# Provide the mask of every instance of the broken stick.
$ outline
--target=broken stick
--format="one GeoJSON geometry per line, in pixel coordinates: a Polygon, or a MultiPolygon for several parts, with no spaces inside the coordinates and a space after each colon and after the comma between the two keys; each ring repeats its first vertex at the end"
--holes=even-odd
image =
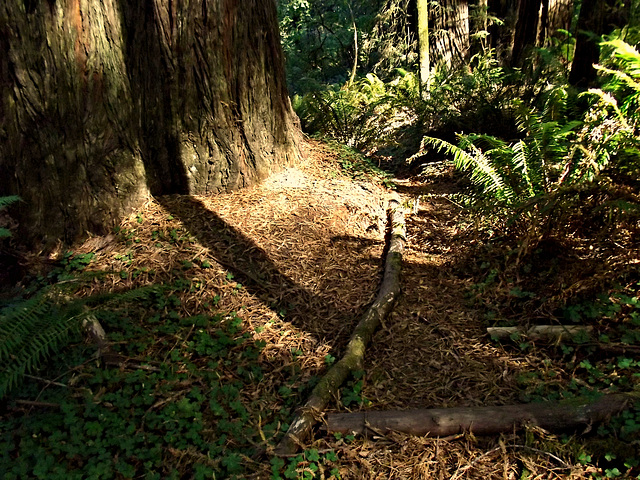
{"type": "Polygon", "coordinates": [[[335,395],[342,384],[352,372],[362,369],[365,349],[382,320],[389,314],[400,292],[400,276],[402,264],[402,253],[405,242],[405,229],[404,213],[398,198],[394,198],[389,201],[389,219],[391,232],[388,251],[385,262],[384,276],[378,295],[373,303],[365,313],[356,327],[346,348],[345,354],[325,375],[313,390],[308,400],[294,419],[285,435],[274,451],[278,455],[288,455],[294,453],[309,435],[319,413],[323,411],[331,399],[335,395]]]}

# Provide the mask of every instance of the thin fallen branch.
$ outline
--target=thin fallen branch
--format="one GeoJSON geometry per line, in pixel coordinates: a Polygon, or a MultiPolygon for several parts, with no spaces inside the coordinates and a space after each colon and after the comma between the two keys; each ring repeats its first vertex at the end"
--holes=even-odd
{"type": "Polygon", "coordinates": [[[553,340],[570,340],[578,335],[585,335],[588,339],[594,327],[579,325],[537,325],[530,327],[521,327],[517,326],[511,327],[491,327],[487,328],[487,332],[492,338],[503,339],[508,339],[513,335],[520,335],[532,340],[550,339],[553,340]]]}
{"type": "Polygon", "coordinates": [[[537,426],[550,431],[561,431],[587,427],[604,421],[628,407],[637,398],[639,394],[611,394],[592,399],[583,397],[564,401],[488,407],[468,407],[424,409],[401,411],[376,411],[329,414],[327,418],[327,429],[328,433],[363,434],[371,430],[386,433],[394,431],[413,435],[437,437],[447,436],[465,432],[471,432],[476,435],[492,435],[511,431],[527,426],[537,426]]]}
{"type": "Polygon", "coordinates": [[[94,315],[88,315],[83,321],[82,326],[90,342],[95,344],[97,347],[95,358],[102,360],[105,365],[116,366],[121,368],[130,367],[134,369],[138,369],[155,372],[159,372],[160,368],[155,367],[143,364],[119,354],[112,352],[106,336],[105,330],[94,315]]]}
{"type": "Polygon", "coordinates": [[[19,400],[15,400],[15,403],[19,405],[23,405],[33,407],[40,407],[57,408],[61,408],[61,405],[56,403],[36,401],[25,400],[17,399],[19,400]]]}
{"type": "Polygon", "coordinates": [[[284,437],[275,449],[277,455],[286,456],[294,453],[309,435],[318,415],[325,409],[329,402],[336,394],[339,388],[352,372],[362,369],[366,347],[380,323],[391,311],[396,300],[400,293],[400,278],[402,263],[402,253],[405,242],[405,230],[404,211],[398,199],[394,198],[389,201],[389,219],[391,232],[388,252],[386,257],[383,280],[377,298],[361,319],[354,331],[346,348],[344,356],[327,372],[314,389],[309,398],[294,419],[284,437]]]}

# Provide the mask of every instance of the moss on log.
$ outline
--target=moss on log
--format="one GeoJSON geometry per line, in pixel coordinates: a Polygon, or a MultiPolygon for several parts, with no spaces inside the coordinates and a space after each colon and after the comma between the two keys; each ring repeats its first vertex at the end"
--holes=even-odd
{"type": "Polygon", "coordinates": [[[354,330],[343,356],[325,375],[313,390],[308,400],[293,420],[287,432],[275,450],[276,455],[288,455],[294,453],[310,434],[317,417],[326,407],[339,388],[353,371],[362,369],[366,347],[381,322],[390,312],[401,290],[400,285],[400,279],[402,264],[402,254],[405,242],[405,228],[404,213],[399,200],[395,198],[389,201],[389,218],[390,232],[389,247],[385,262],[384,277],[377,298],[365,313],[354,330]]]}

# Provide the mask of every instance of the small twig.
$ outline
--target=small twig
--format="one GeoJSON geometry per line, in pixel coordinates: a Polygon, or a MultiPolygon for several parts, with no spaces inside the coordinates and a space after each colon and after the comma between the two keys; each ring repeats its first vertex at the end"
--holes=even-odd
{"type": "MultiPolygon", "coordinates": [[[[278,453],[274,455],[277,455],[278,457],[285,458],[292,458],[296,457],[301,454],[297,453],[278,453]]],[[[333,448],[328,448],[326,449],[320,449],[318,450],[318,454],[325,454],[336,450],[333,448]]]]}
{"type": "Polygon", "coordinates": [[[106,360],[105,365],[117,366],[118,367],[125,368],[129,367],[129,368],[149,371],[154,372],[160,372],[161,370],[160,368],[134,362],[127,359],[121,360],[117,360],[113,359],[111,360],[106,360]]]}
{"type": "Polygon", "coordinates": [[[23,374],[24,377],[39,381],[44,383],[48,385],[60,386],[61,387],[68,388],[68,385],[58,382],[45,379],[40,377],[34,376],[27,374],[23,374]]]}
{"type": "Polygon", "coordinates": [[[16,403],[21,405],[41,407],[61,408],[60,404],[45,402],[26,400],[15,400],[16,403]]]}

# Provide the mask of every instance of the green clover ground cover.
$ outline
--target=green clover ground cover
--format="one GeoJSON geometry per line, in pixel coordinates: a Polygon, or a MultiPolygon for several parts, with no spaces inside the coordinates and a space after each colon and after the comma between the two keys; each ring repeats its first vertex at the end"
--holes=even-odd
{"type": "Polygon", "coordinates": [[[272,472],[272,478],[279,478],[280,469],[287,479],[301,468],[323,469],[323,458],[311,463],[302,457],[285,465],[270,465],[264,454],[277,440],[278,434],[287,428],[286,421],[303,395],[304,382],[298,382],[299,368],[293,365],[284,378],[287,389],[278,388],[265,381],[265,370],[272,367],[261,362],[260,354],[265,342],[255,341],[235,313],[183,317],[180,308],[180,289],[152,293],[147,299],[96,312],[96,316],[109,334],[112,353],[119,359],[136,358],[135,362],[110,366],[107,356],[98,361],[94,358],[95,346],[84,345],[78,336],[66,350],[51,359],[39,378],[29,378],[5,399],[6,413],[0,417],[0,470],[3,479],[44,478],[48,479],[179,478],[241,478],[260,469],[272,472]],[[41,378],[54,379],[58,384],[43,382],[41,378]]]}

